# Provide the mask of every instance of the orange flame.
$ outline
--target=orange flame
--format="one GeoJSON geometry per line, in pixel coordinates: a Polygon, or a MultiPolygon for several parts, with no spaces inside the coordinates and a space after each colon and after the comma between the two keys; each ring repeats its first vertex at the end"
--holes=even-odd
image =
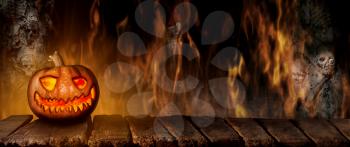
{"type": "Polygon", "coordinates": [[[241,93],[241,89],[239,89],[237,82],[240,82],[236,79],[239,77],[244,77],[246,73],[244,73],[245,62],[242,56],[240,56],[239,62],[238,66],[235,66],[229,69],[228,82],[230,93],[231,102],[234,106],[235,109],[234,110],[235,117],[244,117],[248,116],[248,113],[244,105],[243,104],[242,100],[240,100],[241,93]]]}
{"type": "Polygon", "coordinates": [[[290,97],[293,92],[293,84],[290,78],[291,74],[290,68],[293,63],[293,55],[297,50],[302,51],[303,48],[295,48],[294,41],[294,34],[299,28],[296,11],[297,1],[285,1],[277,0],[270,3],[259,3],[255,1],[246,1],[244,7],[242,21],[243,25],[242,26],[248,40],[252,38],[256,39],[256,46],[251,45],[250,54],[252,57],[254,68],[253,74],[248,75],[253,78],[251,85],[264,85],[266,89],[259,89],[259,86],[254,86],[255,90],[254,94],[260,95],[261,92],[268,96],[273,97],[277,94],[277,97],[283,97],[285,98],[290,97]],[[260,82],[260,72],[266,79],[266,84],[260,82]],[[276,8],[275,16],[271,12],[270,5],[275,6],[276,8]],[[250,35],[252,33],[255,35],[250,35]]]}

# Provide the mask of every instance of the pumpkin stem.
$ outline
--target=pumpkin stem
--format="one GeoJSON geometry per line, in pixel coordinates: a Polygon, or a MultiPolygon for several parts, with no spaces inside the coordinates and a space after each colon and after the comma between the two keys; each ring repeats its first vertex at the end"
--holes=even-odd
{"type": "Polygon", "coordinates": [[[49,56],[50,60],[49,58],[49,61],[52,61],[56,67],[61,66],[65,65],[64,64],[63,60],[60,54],[56,51],[55,50],[54,54],[49,56]]]}

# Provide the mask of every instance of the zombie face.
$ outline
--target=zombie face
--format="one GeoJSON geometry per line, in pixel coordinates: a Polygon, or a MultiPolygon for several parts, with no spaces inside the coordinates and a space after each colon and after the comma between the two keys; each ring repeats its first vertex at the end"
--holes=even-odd
{"type": "Polygon", "coordinates": [[[313,61],[319,68],[322,74],[327,75],[332,75],[334,73],[335,67],[335,61],[334,54],[330,51],[322,51],[315,57],[313,61]]]}

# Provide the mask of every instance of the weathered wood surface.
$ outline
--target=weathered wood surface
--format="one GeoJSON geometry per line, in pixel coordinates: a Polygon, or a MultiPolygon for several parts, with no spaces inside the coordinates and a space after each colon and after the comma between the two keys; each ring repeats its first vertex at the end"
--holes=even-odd
{"type": "Polygon", "coordinates": [[[2,142],[1,140],[9,135],[15,131],[19,128],[30,122],[33,118],[33,116],[31,115],[19,115],[15,116],[11,116],[5,119],[0,121],[0,142],[2,142]]]}
{"type": "Polygon", "coordinates": [[[229,126],[225,123],[224,119],[220,118],[204,117],[191,117],[191,119],[194,125],[198,127],[201,132],[208,138],[211,143],[210,144],[214,146],[244,146],[244,142],[243,141],[236,131],[235,131],[229,126]]]}
{"type": "Polygon", "coordinates": [[[307,119],[305,120],[299,120],[295,121],[296,125],[311,139],[315,142],[317,146],[346,146],[348,143],[347,139],[337,131],[337,129],[333,126],[326,120],[322,119],[307,119]]]}
{"type": "Polygon", "coordinates": [[[274,143],[274,141],[272,137],[268,135],[265,131],[255,120],[247,118],[228,118],[227,121],[227,123],[231,125],[239,134],[243,139],[245,143],[246,146],[272,146],[274,143]]]}
{"type": "Polygon", "coordinates": [[[161,125],[158,119],[151,117],[146,116],[148,117],[139,118],[131,117],[126,117],[127,120],[129,124],[130,130],[131,131],[133,144],[135,144],[141,146],[176,146],[176,141],[174,137],[161,125]]]}
{"type": "Polygon", "coordinates": [[[176,139],[178,143],[178,146],[207,146],[208,142],[206,138],[187,120],[182,116],[169,116],[167,117],[162,117],[158,118],[160,121],[164,126],[176,139]]]}
{"type": "Polygon", "coordinates": [[[278,143],[279,145],[288,146],[308,146],[313,145],[311,141],[296,127],[288,120],[284,119],[261,119],[259,120],[258,120],[262,125],[275,139],[278,143]]]}
{"type": "Polygon", "coordinates": [[[26,125],[4,139],[4,143],[7,145],[31,146],[79,146],[86,145],[89,134],[91,127],[92,122],[90,117],[87,118],[79,122],[71,123],[57,123],[49,122],[42,120],[36,120],[33,122],[26,125]]]}
{"type": "Polygon", "coordinates": [[[93,126],[91,136],[89,137],[88,144],[90,146],[121,146],[130,145],[131,143],[131,135],[128,124],[124,118],[122,116],[118,115],[98,115],[94,117],[93,122],[93,126]]]}
{"type": "Polygon", "coordinates": [[[339,131],[349,140],[350,140],[350,119],[334,119],[329,121],[336,127],[336,129],[337,127],[339,131]]]}
{"type": "Polygon", "coordinates": [[[117,115],[95,115],[93,125],[90,117],[79,122],[71,123],[59,123],[49,122],[42,120],[36,120],[29,123],[33,116],[12,116],[0,121],[0,136],[1,134],[0,146],[8,145],[27,146],[235,146],[332,146],[349,146],[350,134],[350,119],[335,119],[331,120],[319,119],[292,120],[272,119],[227,118],[227,119],[204,117],[187,117],[179,116],[157,117],[124,117],[117,115]]]}

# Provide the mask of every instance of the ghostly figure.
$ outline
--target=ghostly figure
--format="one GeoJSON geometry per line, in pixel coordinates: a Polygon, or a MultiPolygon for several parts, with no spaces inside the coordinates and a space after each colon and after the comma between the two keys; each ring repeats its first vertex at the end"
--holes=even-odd
{"type": "MultiPolygon", "coordinates": [[[[333,76],[335,72],[335,62],[333,53],[327,50],[322,50],[324,51],[320,51],[314,55],[308,55],[309,69],[308,70],[309,75],[308,75],[311,91],[314,93],[310,95],[312,95],[316,94],[320,88],[321,86],[322,88],[323,84],[333,76]]],[[[309,95],[308,100],[312,100],[313,98],[314,97],[310,96],[309,95]]]]}
{"type": "Polygon", "coordinates": [[[313,117],[332,118],[340,116],[340,106],[343,98],[342,94],[341,81],[342,72],[336,68],[336,63],[334,55],[331,50],[334,37],[334,31],[332,25],[331,16],[326,6],[326,2],[322,0],[310,0],[306,1],[300,1],[299,4],[298,13],[301,28],[294,33],[303,35],[295,35],[294,41],[296,45],[295,50],[307,53],[305,54],[301,54],[296,58],[294,59],[294,63],[291,67],[292,77],[294,92],[293,98],[287,99],[285,105],[291,104],[290,108],[286,109],[287,116],[294,117],[313,117]]]}
{"type": "Polygon", "coordinates": [[[304,98],[308,92],[308,89],[310,89],[309,80],[309,76],[307,76],[309,73],[309,63],[307,59],[301,54],[296,54],[296,56],[294,58],[294,62],[291,67],[293,83],[294,83],[293,87],[297,97],[301,97],[304,98]]]}
{"type": "Polygon", "coordinates": [[[44,31],[40,29],[43,29],[42,24],[39,19],[38,11],[34,8],[33,4],[28,3],[30,2],[23,1],[23,3],[17,5],[18,9],[16,15],[19,18],[15,20],[10,34],[13,38],[11,45],[16,50],[18,50],[16,57],[12,58],[12,61],[16,70],[20,71],[25,73],[25,75],[30,76],[34,71],[38,69],[39,65],[43,60],[44,56],[44,39],[43,41],[44,31]]]}
{"type": "Polygon", "coordinates": [[[33,72],[42,67],[47,63],[45,59],[45,51],[46,53],[45,44],[45,39],[47,35],[47,30],[51,28],[52,23],[48,13],[53,7],[53,0],[43,1],[38,1],[38,2],[26,0],[6,0],[6,5],[2,5],[0,12],[4,17],[2,18],[5,20],[4,27],[1,28],[1,35],[6,37],[1,40],[1,44],[4,49],[2,52],[3,54],[3,58],[7,60],[11,64],[5,63],[9,69],[6,70],[10,72],[10,79],[19,79],[14,76],[31,76],[33,72]]]}
{"type": "Polygon", "coordinates": [[[52,24],[48,16],[53,8],[52,0],[41,1],[25,0],[0,0],[0,53],[1,67],[0,74],[2,78],[0,78],[0,101],[2,112],[0,117],[15,113],[19,114],[26,113],[30,112],[29,106],[27,108],[26,93],[30,76],[37,70],[49,64],[46,59],[46,39],[48,35],[48,30],[50,24],[52,24]]]}
{"type": "Polygon", "coordinates": [[[335,63],[334,54],[330,51],[321,49],[317,54],[305,56],[297,59],[292,67],[292,78],[294,82],[294,87],[297,98],[298,96],[298,101],[296,105],[295,104],[296,117],[312,117],[333,118],[339,116],[342,99],[341,80],[341,72],[336,70],[335,63]]]}
{"type": "Polygon", "coordinates": [[[341,73],[338,69],[336,71],[334,54],[328,50],[323,49],[315,56],[311,56],[312,60],[313,66],[310,83],[311,83],[311,87],[313,91],[307,100],[313,101],[315,109],[315,116],[329,118],[338,116],[340,112],[340,107],[342,101],[341,78],[341,73]]]}

